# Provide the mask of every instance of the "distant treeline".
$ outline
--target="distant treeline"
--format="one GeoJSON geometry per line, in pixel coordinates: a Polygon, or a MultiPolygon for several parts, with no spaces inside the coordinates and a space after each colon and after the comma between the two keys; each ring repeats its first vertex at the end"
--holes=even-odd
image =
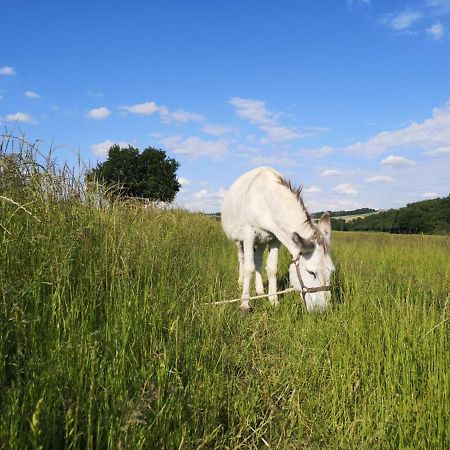
{"type": "Polygon", "coordinates": [[[392,209],[347,222],[341,219],[336,219],[332,218],[332,227],[334,230],[349,231],[381,231],[393,233],[402,233],[450,234],[450,195],[445,198],[440,198],[410,203],[405,207],[398,209],[392,209]]]}
{"type": "MultiPolygon", "coordinates": [[[[373,212],[377,212],[376,211],[375,209],[367,208],[359,208],[361,209],[349,210],[344,210],[329,212],[332,217],[346,216],[353,215],[360,215],[369,213],[373,212]]],[[[319,219],[322,215],[325,212],[321,211],[320,212],[316,212],[311,214],[311,217],[315,219],[319,219]]]]}

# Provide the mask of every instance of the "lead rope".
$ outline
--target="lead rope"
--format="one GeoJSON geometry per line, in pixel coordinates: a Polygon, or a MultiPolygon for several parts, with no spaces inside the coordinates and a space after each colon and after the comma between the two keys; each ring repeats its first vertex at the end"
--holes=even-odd
{"type": "MultiPolygon", "coordinates": [[[[305,307],[307,307],[306,300],[306,293],[313,293],[325,291],[331,291],[331,286],[329,285],[321,286],[313,288],[306,287],[303,282],[300,272],[299,261],[300,261],[301,251],[297,257],[291,261],[295,266],[298,278],[300,283],[301,291],[300,291],[305,307]]],[[[235,299],[213,302],[209,303],[212,305],[219,305],[233,303],[242,300],[240,297],[235,299]]],[[[293,288],[289,288],[281,291],[277,291],[274,295],[283,294],[299,290],[293,288]]],[[[248,300],[252,300],[257,299],[268,297],[273,294],[263,294],[255,296],[249,297],[248,296],[248,300]]]]}
{"type": "MultiPolygon", "coordinates": [[[[212,305],[219,305],[237,302],[243,300],[240,298],[235,298],[237,299],[228,300],[213,302],[209,303],[212,305]]],[[[268,297],[273,294],[261,294],[263,295],[251,296],[253,297],[248,297],[248,301],[249,300],[264,298],[268,297]]],[[[295,291],[295,289],[293,288],[290,288],[277,292],[273,295],[284,294],[295,291]]]]}

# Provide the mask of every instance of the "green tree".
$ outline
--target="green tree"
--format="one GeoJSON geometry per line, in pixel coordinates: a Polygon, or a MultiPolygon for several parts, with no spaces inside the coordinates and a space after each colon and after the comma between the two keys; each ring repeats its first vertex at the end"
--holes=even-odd
{"type": "Polygon", "coordinates": [[[179,162],[172,158],[167,157],[166,152],[149,146],[141,152],[136,147],[121,148],[117,145],[113,145],[108,152],[108,157],[106,161],[97,165],[88,175],[89,180],[96,179],[104,183],[108,186],[118,186],[118,195],[146,198],[155,201],[171,202],[181,187],[176,177],[176,172],[179,166],[179,162]]]}

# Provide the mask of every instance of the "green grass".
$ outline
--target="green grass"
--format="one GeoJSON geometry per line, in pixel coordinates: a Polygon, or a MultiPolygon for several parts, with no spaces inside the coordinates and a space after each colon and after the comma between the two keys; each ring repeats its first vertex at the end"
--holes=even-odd
{"type": "MultiPolygon", "coordinates": [[[[116,203],[104,210],[78,202],[15,197],[13,191],[3,197],[20,201],[25,211],[4,198],[0,205],[0,449],[58,448],[239,449],[264,448],[290,449],[313,448],[450,448],[450,354],[449,307],[450,241],[449,237],[401,236],[345,232],[334,234],[333,258],[337,268],[333,310],[325,314],[306,314],[298,294],[285,296],[277,309],[264,300],[255,301],[253,314],[239,315],[237,305],[211,307],[208,302],[238,296],[236,246],[225,239],[217,220],[180,211],[146,210],[137,205],[116,203]]],[[[280,266],[280,285],[286,282],[289,256],[283,251],[280,266]]]]}

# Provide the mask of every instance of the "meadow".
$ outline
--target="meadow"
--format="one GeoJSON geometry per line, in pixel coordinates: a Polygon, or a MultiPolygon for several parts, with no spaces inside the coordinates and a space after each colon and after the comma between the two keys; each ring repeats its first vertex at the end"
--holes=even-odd
{"type": "MultiPolygon", "coordinates": [[[[333,234],[333,259],[337,268],[333,283],[333,307],[325,314],[306,314],[299,294],[288,294],[275,309],[265,300],[255,300],[252,314],[240,315],[237,305],[211,306],[210,302],[238,296],[236,246],[225,238],[218,221],[202,215],[176,210],[145,209],[135,202],[116,202],[102,207],[75,196],[61,200],[28,187],[0,194],[0,449],[95,449],[179,449],[450,448],[450,308],[449,304],[450,238],[443,236],[410,236],[345,232],[333,234]]],[[[279,288],[286,287],[289,256],[282,251],[279,274],[279,288]]]]}

